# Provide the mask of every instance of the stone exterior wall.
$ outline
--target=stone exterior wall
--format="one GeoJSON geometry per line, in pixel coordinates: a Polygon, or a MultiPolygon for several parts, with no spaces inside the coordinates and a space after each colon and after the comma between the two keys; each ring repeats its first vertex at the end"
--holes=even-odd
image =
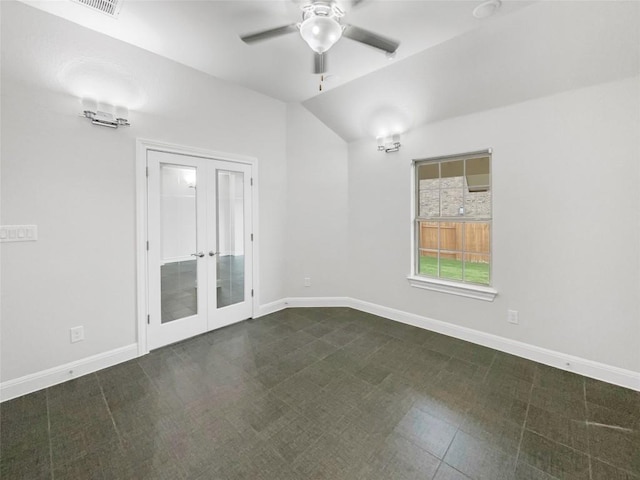
{"type": "Polygon", "coordinates": [[[461,216],[460,211],[462,206],[465,218],[477,216],[491,217],[491,191],[481,192],[470,192],[463,177],[448,178],[420,181],[419,194],[420,199],[419,210],[419,215],[428,217],[441,216],[461,216]]]}

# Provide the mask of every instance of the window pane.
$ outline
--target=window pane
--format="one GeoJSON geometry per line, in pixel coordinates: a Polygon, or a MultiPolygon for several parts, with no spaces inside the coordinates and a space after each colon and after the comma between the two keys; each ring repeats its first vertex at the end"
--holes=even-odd
{"type": "Polygon", "coordinates": [[[440,278],[450,280],[463,280],[462,269],[462,252],[445,252],[441,250],[440,253],[440,278]]]}
{"type": "Polygon", "coordinates": [[[217,301],[216,307],[221,308],[245,301],[245,275],[244,214],[244,173],[234,171],[216,170],[216,202],[217,214],[215,220],[217,224],[217,249],[219,253],[216,257],[217,271],[216,291],[217,301]]]}
{"type": "Polygon", "coordinates": [[[436,161],[416,165],[418,195],[416,199],[418,216],[415,224],[417,241],[416,249],[418,257],[417,266],[418,274],[455,281],[489,285],[490,273],[492,200],[490,171],[491,154],[484,156],[470,156],[466,158],[436,161]],[[469,272],[465,273],[465,267],[469,267],[469,272]]]}
{"type": "Polygon", "coordinates": [[[440,207],[441,215],[445,217],[458,216],[464,213],[462,210],[464,201],[463,196],[463,188],[457,188],[455,189],[444,189],[439,192],[441,192],[440,201],[441,205],[440,207]]]}
{"type": "Polygon", "coordinates": [[[440,250],[456,251],[460,251],[463,249],[462,238],[462,229],[464,224],[452,222],[441,222],[440,227],[439,236],[440,242],[439,246],[440,250]]]}
{"type": "Polygon", "coordinates": [[[438,277],[438,256],[437,251],[421,250],[419,252],[419,275],[425,275],[434,277],[438,277]]]}
{"type": "Polygon", "coordinates": [[[464,257],[464,267],[465,269],[464,280],[468,282],[489,285],[490,283],[490,255],[466,253],[464,257]]]}
{"type": "Polygon", "coordinates": [[[475,158],[466,160],[466,180],[469,191],[487,191],[490,187],[490,162],[488,157],[484,157],[482,158],[475,158]]]}
{"type": "Polygon", "coordinates": [[[438,222],[419,222],[419,248],[423,249],[438,250],[438,222]]]}
{"type": "Polygon", "coordinates": [[[418,169],[419,187],[421,190],[426,189],[439,189],[439,163],[431,163],[429,164],[424,164],[419,166],[418,169]]]}
{"type": "Polygon", "coordinates": [[[160,167],[160,187],[161,203],[160,212],[161,240],[160,245],[162,258],[161,275],[161,323],[167,323],[197,314],[197,284],[198,268],[197,261],[190,255],[196,251],[197,225],[196,192],[195,188],[197,171],[195,167],[171,165],[162,163],[160,167]]]}
{"type": "Polygon", "coordinates": [[[490,226],[488,222],[482,223],[474,223],[465,223],[465,241],[464,250],[467,252],[474,252],[488,254],[490,253],[490,226]]]}
{"type": "Polygon", "coordinates": [[[462,241],[463,223],[451,222],[441,222],[439,231],[440,247],[440,271],[439,275],[441,278],[455,280],[462,280],[462,241]]]}
{"type": "Polygon", "coordinates": [[[425,217],[436,217],[440,216],[440,191],[437,189],[427,189],[423,190],[421,189],[419,193],[419,216],[424,218],[425,217]]]}
{"type": "Polygon", "coordinates": [[[463,188],[464,162],[463,160],[456,161],[444,162],[441,165],[441,188],[463,188]]]}
{"type": "Polygon", "coordinates": [[[464,209],[464,213],[466,217],[478,217],[491,218],[491,190],[478,192],[465,192],[464,209]]]}

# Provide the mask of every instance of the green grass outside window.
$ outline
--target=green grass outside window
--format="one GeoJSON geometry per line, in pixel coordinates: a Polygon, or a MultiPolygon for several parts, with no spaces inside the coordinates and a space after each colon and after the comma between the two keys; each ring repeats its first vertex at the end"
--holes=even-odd
{"type": "MultiPolygon", "coordinates": [[[[461,260],[442,258],[440,260],[440,275],[438,275],[438,258],[430,256],[421,256],[419,273],[425,275],[443,279],[463,281],[463,263],[461,260]]],[[[465,267],[465,281],[478,284],[489,285],[489,263],[484,263],[466,262],[465,267]]]]}

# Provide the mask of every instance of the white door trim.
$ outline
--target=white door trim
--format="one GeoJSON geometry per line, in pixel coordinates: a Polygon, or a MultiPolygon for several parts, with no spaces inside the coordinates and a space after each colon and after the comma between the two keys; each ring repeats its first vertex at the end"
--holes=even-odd
{"type": "Polygon", "coordinates": [[[147,154],[150,150],[191,156],[214,160],[223,160],[238,163],[248,164],[252,166],[253,189],[252,194],[252,232],[254,236],[253,249],[253,262],[252,273],[254,294],[252,304],[253,313],[258,312],[259,300],[259,250],[258,246],[260,238],[258,230],[259,223],[258,196],[258,158],[248,156],[228,153],[138,138],[136,142],[136,239],[137,331],[138,357],[149,353],[147,345],[147,318],[149,310],[149,296],[147,254],[148,226],[147,209],[147,154]]]}

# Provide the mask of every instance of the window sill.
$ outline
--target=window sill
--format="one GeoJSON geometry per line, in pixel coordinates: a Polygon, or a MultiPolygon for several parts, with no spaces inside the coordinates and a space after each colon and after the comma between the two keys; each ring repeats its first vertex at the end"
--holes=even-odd
{"type": "Polygon", "coordinates": [[[492,302],[498,293],[494,288],[477,285],[465,284],[437,279],[417,276],[409,276],[407,279],[412,287],[420,288],[434,291],[492,302]]]}

